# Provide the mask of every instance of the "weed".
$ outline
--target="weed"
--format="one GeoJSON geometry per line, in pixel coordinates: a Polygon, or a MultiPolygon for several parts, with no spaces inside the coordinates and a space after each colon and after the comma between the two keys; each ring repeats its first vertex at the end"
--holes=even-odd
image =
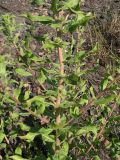
{"type": "MultiPolygon", "coordinates": [[[[1,119],[0,124],[0,153],[2,159],[10,159],[17,160],[21,159],[46,160],[59,160],[94,159],[100,159],[100,149],[105,147],[110,156],[114,158],[119,158],[118,127],[118,123],[119,117],[117,109],[120,103],[119,84],[118,82],[120,78],[119,73],[119,67],[116,71],[116,74],[112,74],[110,70],[106,68],[105,72],[99,82],[97,91],[92,83],[88,83],[87,77],[97,71],[100,67],[98,59],[92,67],[86,67],[88,62],[89,57],[93,56],[98,50],[97,46],[94,47],[89,51],[84,50],[83,44],[84,40],[81,36],[86,29],[86,26],[92,18],[91,13],[86,13],[80,10],[80,4],[79,0],[70,0],[66,1],[52,0],[49,6],[51,13],[50,15],[34,15],[30,13],[22,15],[29,22],[24,36],[22,38],[21,29],[21,25],[18,27],[13,16],[8,14],[1,17],[2,18],[1,31],[6,38],[7,49],[9,48],[7,55],[11,55],[6,58],[6,54],[0,55],[0,96],[1,100],[0,105],[0,115],[1,119]],[[41,26],[48,27],[53,32],[53,36],[48,32],[44,34],[40,33],[40,35],[35,33],[36,26],[41,26]],[[39,54],[35,53],[37,47],[36,44],[41,47],[38,52],[39,54]],[[36,42],[32,47],[31,46],[31,42],[36,42]],[[66,36],[70,37],[66,40],[66,36]],[[77,33],[77,39],[75,36],[77,33]]],[[[44,5],[45,1],[33,1],[38,5],[44,5]]]]}

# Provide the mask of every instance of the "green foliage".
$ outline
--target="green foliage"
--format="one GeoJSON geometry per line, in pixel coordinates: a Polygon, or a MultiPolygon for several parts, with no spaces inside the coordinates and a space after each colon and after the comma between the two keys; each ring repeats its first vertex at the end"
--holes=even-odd
{"type": "Polygon", "coordinates": [[[32,3],[38,6],[43,5],[44,4],[44,0],[33,0],[33,2],[32,3]]]}
{"type": "MultiPolygon", "coordinates": [[[[0,56],[0,138],[0,153],[3,153],[3,159],[24,160],[30,159],[37,160],[76,160],[80,157],[85,158],[99,160],[100,158],[99,148],[103,142],[102,138],[109,141],[109,145],[105,146],[110,156],[114,158],[119,157],[119,148],[120,144],[114,130],[111,131],[111,127],[114,125],[118,127],[119,116],[116,115],[112,116],[113,108],[120,104],[120,98],[118,94],[120,87],[115,79],[117,75],[106,68],[106,73],[99,84],[98,89],[95,88],[94,84],[89,84],[87,77],[92,74],[95,74],[97,69],[99,60],[97,60],[95,65],[91,68],[87,67],[88,57],[97,51],[98,46],[97,45],[89,51],[84,50],[82,44],[84,41],[81,36],[80,40],[74,36],[76,33],[81,35],[86,28],[86,26],[92,17],[91,13],[85,13],[80,10],[80,4],[79,0],[65,0],[67,1],[52,0],[51,3],[50,9],[52,13],[50,16],[45,16],[33,15],[29,13],[23,15],[29,22],[25,36],[21,38],[18,34],[19,28],[21,31],[21,25],[17,25],[14,16],[8,14],[1,17],[1,32],[5,37],[5,41],[7,45],[8,52],[0,56]],[[51,39],[51,33],[44,34],[41,36],[35,34],[36,26],[41,26],[45,27],[49,27],[53,33],[53,37],[51,39]],[[36,40],[40,47],[39,53],[43,53],[41,56],[33,51],[30,43],[36,40]],[[61,65],[59,54],[62,52],[63,60],[61,65]],[[64,65],[64,73],[61,72],[62,65],[64,65]],[[57,123],[57,119],[60,115],[59,123],[57,123]],[[69,37],[66,41],[67,34],[69,37]],[[105,130],[101,133],[102,128],[105,130]]],[[[45,3],[43,0],[34,0],[33,3],[39,6],[45,3]]]]}
{"type": "Polygon", "coordinates": [[[54,22],[54,19],[52,17],[46,16],[36,16],[29,14],[27,16],[28,19],[34,22],[41,22],[43,24],[48,24],[54,22]]]}

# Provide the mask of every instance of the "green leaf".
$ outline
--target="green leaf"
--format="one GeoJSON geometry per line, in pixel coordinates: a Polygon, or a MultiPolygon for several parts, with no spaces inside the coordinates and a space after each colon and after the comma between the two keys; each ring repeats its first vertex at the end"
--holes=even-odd
{"type": "Polygon", "coordinates": [[[5,58],[2,56],[0,56],[0,75],[1,75],[5,76],[6,74],[6,69],[5,58]]]}
{"type": "Polygon", "coordinates": [[[73,74],[70,75],[66,77],[67,84],[68,83],[73,85],[77,85],[77,84],[79,80],[79,79],[78,75],[77,75],[73,73],[73,74]]]}
{"type": "Polygon", "coordinates": [[[76,7],[79,3],[79,0],[67,0],[67,2],[65,2],[63,7],[61,8],[64,10],[71,8],[72,8],[76,7]]]}
{"type": "Polygon", "coordinates": [[[66,27],[68,31],[72,33],[80,26],[79,23],[80,22],[77,22],[73,20],[74,21],[70,21],[70,23],[68,23],[67,27],[66,27]]]}
{"type": "Polygon", "coordinates": [[[117,68],[117,71],[120,75],[120,68],[117,68]]]}
{"type": "Polygon", "coordinates": [[[35,136],[39,135],[41,133],[37,132],[33,133],[34,132],[30,132],[28,133],[24,136],[20,136],[21,139],[25,139],[29,141],[30,142],[32,142],[34,140],[35,136]]]}
{"type": "Polygon", "coordinates": [[[79,11],[75,12],[77,13],[77,20],[79,23],[79,25],[84,26],[88,23],[86,22],[90,22],[89,21],[92,17],[91,13],[84,14],[86,13],[79,11]]]}
{"type": "Polygon", "coordinates": [[[0,142],[1,144],[3,140],[5,136],[5,135],[1,130],[0,133],[0,142]]]}
{"type": "Polygon", "coordinates": [[[48,142],[54,142],[55,140],[53,135],[41,134],[42,136],[43,141],[48,142]]]}
{"type": "Polygon", "coordinates": [[[7,145],[6,143],[1,143],[0,145],[1,149],[5,149],[7,145]]]}
{"type": "Polygon", "coordinates": [[[58,8],[58,4],[59,0],[52,0],[51,3],[51,9],[55,14],[57,12],[58,8]]]}
{"type": "Polygon", "coordinates": [[[93,86],[90,87],[90,92],[93,98],[95,99],[95,94],[93,86]]]}
{"type": "Polygon", "coordinates": [[[100,85],[100,88],[103,92],[104,88],[105,90],[109,82],[108,78],[104,78],[106,79],[103,79],[100,85]]]}
{"type": "Polygon", "coordinates": [[[25,56],[25,55],[24,51],[22,47],[20,47],[19,50],[20,50],[20,54],[21,56],[25,56]]]}
{"type": "Polygon", "coordinates": [[[114,94],[110,95],[107,96],[96,100],[95,103],[98,105],[105,105],[113,101],[116,97],[116,95],[114,94]]]}
{"type": "Polygon", "coordinates": [[[18,132],[14,130],[12,130],[9,135],[10,135],[11,138],[14,139],[18,136],[18,132]]]}
{"type": "Polygon", "coordinates": [[[12,92],[15,92],[13,93],[16,98],[17,99],[18,99],[21,92],[21,90],[23,86],[23,82],[21,80],[20,85],[20,86],[12,92]]]}
{"type": "Polygon", "coordinates": [[[9,159],[16,160],[27,160],[29,159],[22,158],[22,157],[18,155],[14,155],[9,157],[11,158],[9,159]]]}
{"type": "Polygon", "coordinates": [[[93,160],[101,160],[99,156],[98,157],[97,155],[93,157],[93,160]]]}
{"type": "Polygon", "coordinates": [[[12,113],[11,114],[11,118],[14,120],[19,118],[19,113],[15,112],[14,112],[12,113]]]}
{"type": "Polygon", "coordinates": [[[81,51],[77,53],[76,53],[74,58],[75,62],[79,62],[81,60],[85,57],[85,51],[81,51]]]}
{"type": "Polygon", "coordinates": [[[33,0],[33,3],[39,6],[44,4],[44,0],[33,0]]]}
{"type": "Polygon", "coordinates": [[[29,106],[34,102],[39,102],[44,103],[44,98],[40,96],[36,96],[26,101],[29,106]]]}
{"type": "Polygon", "coordinates": [[[54,157],[55,160],[66,160],[66,159],[68,155],[69,146],[67,142],[64,142],[61,149],[57,152],[59,153],[56,153],[56,155],[54,157]]]}
{"type": "Polygon", "coordinates": [[[45,49],[47,49],[51,51],[55,49],[55,43],[53,41],[49,40],[48,40],[44,42],[42,47],[45,49]]]}
{"type": "Polygon", "coordinates": [[[105,78],[101,81],[100,85],[100,89],[103,90],[107,88],[109,81],[109,80],[113,80],[113,77],[110,75],[109,75],[105,76],[105,78]]]}
{"type": "Polygon", "coordinates": [[[29,131],[30,129],[31,128],[27,125],[23,123],[18,123],[19,127],[20,125],[21,130],[25,131],[29,131]]]}
{"type": "Polygon", "coordinates": [[[88,99],[87,95],[83,95],[80,99],[79,105],[80,103],[80,105],[84,105],[88,103],[88,99]]]}
{"type": "Polygon", "coordinates": [[[47,134],[47,135],[51,133],[53,130],[54,129],[48,128],[41,128],[39,132],[42,134],[47,134]]]}
{"type": "Polygon", "coordinates": [[[29,14],[28,16],[28,20],[29,19],[34,22],[39,22],[43,24],[48,24],[54,22],[54,19],[52,17],[46,16],[41,16],[33,15],[29,14]]]}
{"type": "Polygon", "coordinates": [[[18,155],[22,155],[22,151],[21,147],[17,147],[15,150],[15,154],[18,155]]]}
{"type": "Polygon", "coordinates": [[[41,128],[39,132],[42,136],[42,139],[47,142],[54,142],[55,140],[54,141],[54,136],[52,135],[48,135],[54,130],[50,128],[41,128]]]}
{"type": "Polygon", "coordinates": [[[71,107],[73,104],[74,103],[66,100],[65,100],[61,103],[60,107],[65,109],[66,107],[66,109],[71,107]]]}
{"type": "Polygon", "coordinates": [[[79,116],[80,115],[80,111],[79,107],[76,106],[74,109],[73,115],[74,114],[75,116],[79,116]]]}
{"type": "Polygon", "coordinates": [[[26,101],[27,106],[30,107],[33,103],[36,104],[37,108],[36,110],[36,114],[43,114],[44,113],[46,104],[43,97],[37,96],[34,97],[26,101]]]}
{"type": "Polygon", "coordinates": [[[120,98],[119,94],[116,98],[116,102],[119,106],[120,104],[120,98]]]}
{"type": "Polygon", "coordinates": [[[28,72],[24,69],[20,68],[18,68],[15,70],[16,72],[17,73],[21,76],[26,76],[24,77],[31,76],[32,76],[32,74],[28,72]]]}
{"type": "Polygon", "coordinates": [[[118,121],[119,123],[120,120],[120,116],[112,116],[109,120],[109,122],[118,121]]]}
{"type": "Polygon", "coordinates": [[[68,21],[68,24],[66,25],[66,29],[70,32],[72,33],[78,28],[81,26],[83,27],[84,26],[88,23],[91,18],[91,14],[89,13],[90,14],[85,14],[79,11],[80,12],[75,12],[77,15],[76,19],[75,17],[74,20],[72,20],[68,21]]]}
{"type": "Polygon", "coordinates": [[[92,53],[96,53],[98,51],[99,45],[97,42],[94,47],[93,47],[91,51],[92,53]]]}
{"type": "MultiPolygon", "coordinates": [[[[46,159],[46,156],[44,154],[40,153],[39,152],[39,156],[35,156],[34,160],[44,160],[48,160],[48,159],[46,159]]],[[[52,159],[49,159],[49,160],[50,160],[52,159]]]]}
{"type": "Polygon", "coordinates": [[[78,136],[81,135],[86,134],[90,132],[94,133],[94,140],[96,138],[97,132],[99,128],[97,127],[99,126],[90,126],[92,125],[83,127],[77,131],[76,135],[78,136]]]}
{"type": "Polygon", "coordinates": [[[28,100],[31,92],[30,90],[27,90],[24,95],[24,100],[28,100]]]}
{"type": "Polygon", "coordinates": [[[39,77],[38,76],[38,80],[42,85],[45,81],[46,79],[46,77],[43,71],[41,71],[39,77]]]}

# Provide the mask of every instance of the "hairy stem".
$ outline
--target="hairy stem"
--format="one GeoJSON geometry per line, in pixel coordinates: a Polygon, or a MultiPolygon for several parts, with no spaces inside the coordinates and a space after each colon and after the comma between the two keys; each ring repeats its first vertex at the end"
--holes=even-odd
{"type": "MultiPolygon", "coordinates": [[[[61,77],[58,83],[58,93],[56,101],[56,125],[59,125],[61,121],[60,116],[60,111],[61,97],[61,91],[63,87],[63,80],[61,77]]],[[[58,56],[60,67],[59,72],[61,76],[64,74],[64,68],[63,57],[62,48],[58,48],[58,56]]],[[[59,138],[58,137],[58,133],[56,130],[56,146],[59,146],[60,142],[59,138]]]]}
{"type": "MultiPolygon", "coordinates": [[[[56,116],[56,124],[58,127],[61,121],[60,113],[61,111],[60,107],[61,101],[61,93],[63,86],[63,80],[62,75],[64,74],[64,70],[63,55],[62,49],[63,48],[59,47],[57,49],[57,55],[59,62],[59,72],[60,78],[58,82],[58,92],[55,104],[56,116]]],[[[58,134],[58,130],[56,130],[56,144],[55,151],[56,153],[59,149],[60,143],[59,135],[58,134]]],[[[54,17],[56,19],[60,19],[58,18],[64,15],[64,12],[62,11],[60,12],[59,12],[57,16],[55,14],[54,17]]],[[[60,30],[57,30],[57,37],[61,37],[61,33],[60,30]]]]}
{"type": "MultiPolygon", "coordinates": [[[[58,94],[56,102],[56,124],[59,125],[60,123],[60,110],[61,96],[61,92],[63,85],[62,86],[63,82],[63,80],[61,77],[58,83],[58,94]]],[[[58,48],[58,55],[60,66],[60,75],[63,75],[64,73],[64,68],[63,59],[62,48],[58,48]]]]}

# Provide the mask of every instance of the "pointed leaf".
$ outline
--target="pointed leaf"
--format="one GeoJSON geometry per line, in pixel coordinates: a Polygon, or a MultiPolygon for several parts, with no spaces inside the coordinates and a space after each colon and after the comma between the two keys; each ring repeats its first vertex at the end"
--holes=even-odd
{"type": "Polygon", "coordinates": [[[16,72],[17,73],[21,76],[32,76],[32,74],[28,72],[24,69],[20,68],[18,68],[15,70],[16,72]]]}
{"type": "Polygon", "coordinates": [[[5,136],[5,135],[1,130],[0,132],[0,144],[2,142],[5,136]]]}
{"type": "Polygon", "coordinates": [[[53,135],[41,134],[42,136],[43,141],[50,142],[54,142],[55,140],[53,135]]]}
{"type": "Polygon", "coordinates": [[[46,79],[46,77],[43,71],[41,71],[39,77],[38,76],[38,80],[40,83],[44,83],[46,79]]]}
{"type": "Polygon", "coordinates": [[[36,136],[40,134],[40,133],[35,132],[35,133],[30,132],[28,133],[24,136],[20,136],[21,139],[25,139],[30,141],[29,142],[33,141],[35,137],[36,136]]]}
{"type": "Polygon", "coordinates": [[[94,102],[98,105],[105,105],[111,102],[115,99],[116,95],[114,94],[110,95],[109,95],[105,97],[99,99],[94,102]]]}
{"type": "Polygon", "coordinates": [[[39,22],[44,24],[48,24],[54,21],[52,17],[46,16],[41,16],[33,15],[29,14],[28,17],[31,21],[35,22],[39,22]]]}
{"type": "Polygon", "coordinates": [[[66,160],[66,159],[68,155],[69,146],[67,142],[64,142],[62,148],[58,151],[60,152],[56,153],[56,155],[54,157],[55,160],[66,160]]]}
{"type": "Polygon", "coordinates": [[[97,132],[99,128],[97,127],[99,126],[90,126],[92,125],[83,127],[77,131],[76,135],[81,135],[86,134],[91,132],[94,133],[94,140],[96,138],[97,132]]]}
{"type": "Polygon", "coordinates": [[[11,158],[9,159],[16,160],[27,160],[29,159],[22,158],[22,157],[18,155],[14,155],[9,157],[11,158]]]}
{"type": "Polygon", "coordinates": [[[22,155],[22,151],[21,147],[17,147],[15,150],[15,154],[18,155],[22,155]]]}
{"type": "Polygon", "coordinates": [[[67,0],[67,2],[65,2],[63,7],[62,8],[63,10],[76,7],[79,3],[79,0],[67,0]]]}

